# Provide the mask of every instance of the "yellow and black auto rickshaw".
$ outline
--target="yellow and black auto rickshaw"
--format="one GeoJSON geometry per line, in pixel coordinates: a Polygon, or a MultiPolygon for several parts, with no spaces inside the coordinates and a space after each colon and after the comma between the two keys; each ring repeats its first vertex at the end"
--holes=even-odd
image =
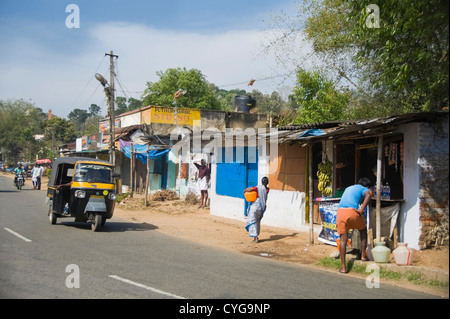
{"type": "Polygon", "coordinates": [[[119,176],[114,175],[114,165],[106,161],[83,157],[61,157],[54,161],[48,184],[47,199],[49,206],[48,214],[51,224],[56,224],[58,218],[74,217],[76,222],[88,222],[92,223],[91,230],[96,231],[105,224],[106,220],[112,218],[114,210],[116,196],[115,189],[114,178],[119,176]]]}

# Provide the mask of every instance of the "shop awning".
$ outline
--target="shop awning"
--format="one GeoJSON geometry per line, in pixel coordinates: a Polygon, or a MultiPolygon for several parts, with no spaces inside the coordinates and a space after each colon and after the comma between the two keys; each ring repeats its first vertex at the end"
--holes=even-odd
{"type": "MultiPolygon", "coordinates": [[[[154,146],[142,145],[133,145],[133,152],[135,155],[137,159],[138,159],[145,164],[147,163],[147,158],[152,159],[159,159],[169,152],[170,148],[161,149],[154,146]]],[[[131,158],[131,145],[129,146],[123,146],[122,145],[121,150],[127,158],[131,158]]]]}

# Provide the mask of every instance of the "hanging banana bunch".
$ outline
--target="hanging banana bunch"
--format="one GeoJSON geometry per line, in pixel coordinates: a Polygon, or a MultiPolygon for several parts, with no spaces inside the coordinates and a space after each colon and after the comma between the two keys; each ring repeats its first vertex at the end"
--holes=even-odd
{"type": "Polygon", "coordinates": [[[327,197],[331,196],[332,192],[331,181],[332,183],[332,162],[327,159],[324,164],[323,162],[318,164],[318,167],[317,176],[319,179],[318,190],[321,191],[324,196],[327,197]]]}

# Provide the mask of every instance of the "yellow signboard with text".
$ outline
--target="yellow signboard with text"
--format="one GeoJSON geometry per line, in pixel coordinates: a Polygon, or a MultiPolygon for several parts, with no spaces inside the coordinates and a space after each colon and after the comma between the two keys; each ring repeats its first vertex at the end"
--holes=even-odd
{"type": "Polygon", "coordinates": [[[195,121],[200,121],[201,116],[201,112],[198,110],[186,108],[177,108],[175,114],[175,108],[169,107],[151,107],[151,123],[160,123],[180,125],[193,125],[195,121]]]}

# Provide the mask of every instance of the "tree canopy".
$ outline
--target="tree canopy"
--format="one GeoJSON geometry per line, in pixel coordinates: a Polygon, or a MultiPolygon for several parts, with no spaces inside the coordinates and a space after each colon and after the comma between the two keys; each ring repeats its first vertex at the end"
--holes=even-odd
{"type": "Polygon", "coordinates": [[[297,56],[297,68],[315,71],[326,68],[328,75],[335,77],[336,88],[342,88],[344,83],[355,92],[349,102],[347,116],[361,116],[371,103],[371,115],[384,116],[409,112],[440,110],[448,105],[449,85],[448,78],[449,2],[445,0],[419,0],[414,2],[393,0],[373,1],[345,0],[298,0],[298,12],[294,15],[279,15],[273,24],[280,34],[270,45],[275,50],[283,63],[297,56]],[[306,43],[312,43],[313,53],[304,53],[302,47],[295,46],[295,37],[303,38],[306,43]],[[286,42],[292,44],[287,47],[286,42]]]}
{"type": "Polygon", "coordinates": [[[330,59],[344,53],[351,58],[359,72],[361,81],[366,83],[365,89],[389,107],[391,113],[399,113],[417,111],[439,110],[448,105],[448,78],[449,66],[448,61],[449,11],[449,2],[445,0],[422,0],[413,2],[393,0],[374,1],[342,0],[325,0],[316,3],[313,11],[307,21],[305,30],[309,39],[313,41],[315,51],[330,59]]]}
{"type": "Polygon", "coordinates": [[[221,109],[226,108],[226,104],[217,98],[213,89],[213,85],[209,84],[203,74],[198,69],[174,68],[170,68],[163,72],[162,71],[156,72],[159,77],[159,81],[155,82],[147,82],[147,87],[144,93],[143,105],[168,106],[172,106],[174,102],[174,96],[177,91],[181,89],[184,93],[177,99],[176,103],[178,107],[185,107],[205,109],[221,109]]]}
{"type": "Polygon", "coordinates": [[[115,115],[119,115],[123,113],[131,111],[143,107],[143,103],[139,100],[132,97],[128,98],[120,96],[116,97],[116,104],[115,115]]]}
{"type": "Polygon", "coordinates": [[[295,120],[296,124],[311,123],[318,123],[326,121],[341,120],[345,118],[345,113],[351,97],[350,92],[337,90],[335,84],[320,71],[307,71],[300,69],[297,75],[297,84],[294,89],[294,98],[298,106],[297,116],[295,120]]]}
{"type": "Polygon", "coordinates": [[[11,163],[16,163],[20,160],[34,161],[37,155],[41,158],[57,156],[59,146],[66,143],[73,142],[76,137],[73,122],[55,116],[51,120],[47,120],[47,115],[42,112],[42,109],[37,108],[33,103],[20,99],[14,100],[0,101],[0,149],[6,160],[11,163]],[[35,137],[39,135],[44,135],[43,140],[35,137]]]}
{"type": "Polygon", "coordinates": [[[91,104],[88,110],[76,108],[68,114],[68,118],[73,124],[75,130],[78,136],[86,135],[90,135],[94,134],[98,132],[98,122],[101,116],[100,115],[101,108],[95,104],[91,104]]]}

